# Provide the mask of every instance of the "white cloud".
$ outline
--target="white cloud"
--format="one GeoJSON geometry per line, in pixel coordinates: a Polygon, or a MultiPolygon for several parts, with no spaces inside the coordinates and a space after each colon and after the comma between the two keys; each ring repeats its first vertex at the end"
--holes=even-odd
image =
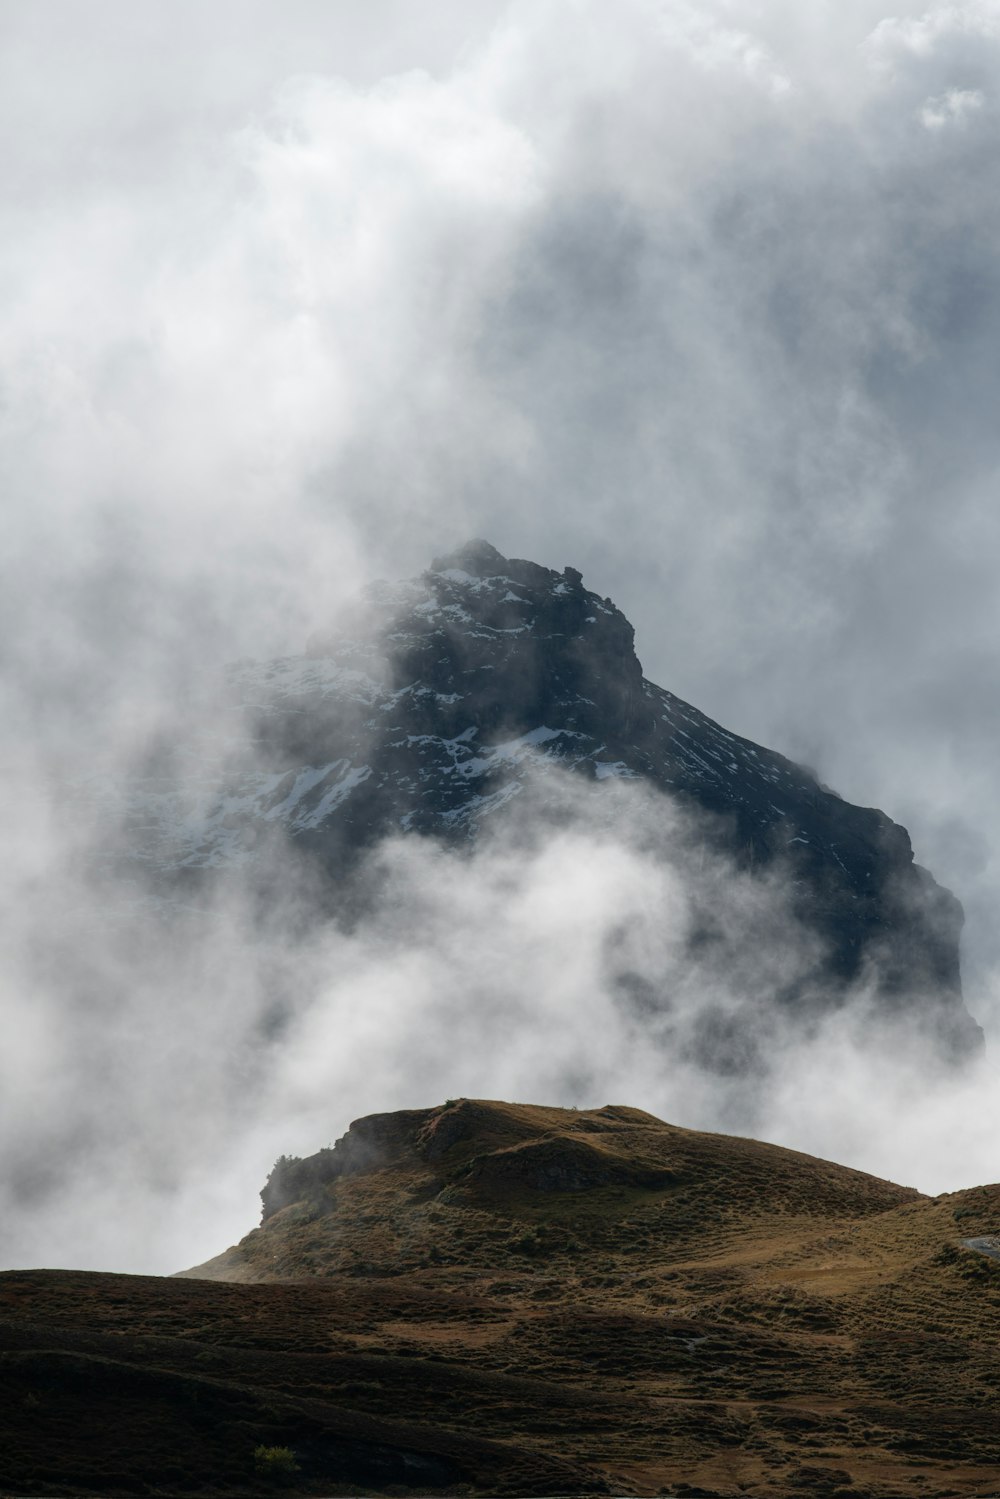
{"type": "Polygon", "coordinates": [[[375,855],[379,900],[345,924],[315,921],[315,892],[277,844],[259,864],[172,908],[133,902],[113,876],[82,880],[58,856],[0,952],[0,1001],[7,1044],[0,1065],[0,1260],[167,1273],[218,1251],[252,1227],[258,1188],[279,1153],[312,1153],[364,1113],[434,1104],[450,1096],[492,1096],[579,1106],[626,1101],[688,1126],[752,1133],[936,1190],[988,1175],[994,1142],[987,1126],[993,1074],[939,1075],[915,1035],[909,1055],[899,1036],[874,1046],[864,991],[822,1027],[783,1025],[773,996],[812,971],[816,941],[796,923],[781,880],[760,881],[707,854],[698,824],[634,782],[618,782],[584,810],[575,778],[563,772],[471,852],[400,837],[375,855]],[[720,1075],[703,1065],[706,1043],[732,1050],[733,1069],[720,1075]],[[921,1120],[907,1122],[907,1102],[919,1091],[921,1120]],[[688,944],[698,926],[698,957],[688,944]]]}
{"type": "Polygon", "coordinates": [[[934,131],[940,130],[949,125],[964,126],[970,117],[983,108],[985,101],[983,93],[979,90],[950,89],[944,94],[927,100],[920,113],[921,121],[926,129],[934,131]]]}
{"type": "Polygon", "coordinates": [[[977,0],[977,3],[946,4],[935,6],[918,15],[899,15],[881,20],[871,34],[872,51],[894,52],[908,52],[919,58],[929,58],[945,42],[957,39],[995,38],[1000,36],[1000,14],[993,0],[977,0]]]}

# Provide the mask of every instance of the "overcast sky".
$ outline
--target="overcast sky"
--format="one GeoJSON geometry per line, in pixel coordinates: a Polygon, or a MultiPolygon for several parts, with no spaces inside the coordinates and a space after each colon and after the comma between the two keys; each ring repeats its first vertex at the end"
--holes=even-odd
{"type": "MultiPolygon", "coordinates": [[[[1000,679],[1000,5],[995,0],[887,6],[868,0],[368,0],[0,0],[0,460],[3,470],[0,648],[8,857],[1,873],[9,935],[63,890],[54,913],[83,909],[67,882],[76,849],[52,789],[72,770],[127,763],[154,724],[185,722],[199,686],[223,660],[297,650],[360,582],[409,574],[472,534],[550,566],[574,565],[633,620],[645,673],[737,731],[805,762],[852,801],[878,805],[910,829],[918,858],[964,901],[966,1001],[996,1039],[1000,1031],[1000,679]]],[[[30,989],[21,966],[5,979],[24,1109],[45,1117],[56,997],[30,989]]]]}

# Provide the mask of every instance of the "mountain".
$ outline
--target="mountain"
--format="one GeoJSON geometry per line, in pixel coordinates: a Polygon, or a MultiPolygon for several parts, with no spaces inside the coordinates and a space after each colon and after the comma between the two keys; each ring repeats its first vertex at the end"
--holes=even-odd
{"type": "MultiPolygon", "coordinates": [[[[681,808],[701,844],[738,871],[781,876],[790,902],[789,920],[816,941],[816,954],[769,998],[786,1019],[826,1013],[860,989],[880,1013],[929,1031],[941,1052],[961,1058],[981,1046],[982,1033],[963,1006],[959,966],[960,904],[914,861],[908,833],[880,811],[851,805],[783,756],[729,732],[642,674],[630,623],[610,600],[584,588],[580,573],[504,557],[485,541],[474,541],[406,583],[375,585],[301,656],[236,665],[229,682],[242,759],[213,769],[205,751],[191,752],[197,767],[187,786],[146,780],[132,807],[142,858],[177,880],[199,879],[222,867],[264,865],[277,840],[316,864],[329,883],[331,905],[356,899],[358,862],[387,835],[424,835],[461,847],[512,815],[531,795],[555,816],[557,789],[572,784],[575,813],[598,821],[616,817],[615,790],[642,788],[653,796],[643,815],[665,850],[676,833],[671,813],[681,808]]],[[[736,1071],[752,1049],[731,1016],[723,1016],[698,1043],[710,1065],[736,1071]]],[[[713,912],[705,905],[697,938],[703,949],[713,942],[713,912]]],[[[639,1004],[663,1009],[665,996],[646,980],[639,1004]]]]}
{"type": "Polygon", "coordinates": [[[760,1499],[899,1499],[913,1495],[985,1496],[1000,1488],[995,1392],[1000,1368],[1000,1263],[971,1246],[1000,1244],[1000,1186],[935,1197],[759,1141],[682,1130],[623,1105],[578,1111],[466,1099],[357,1121],[331,1150],[278,1164],[264,1189],[264,1225],[217,1259],[174,1279],[38,1270],[0,1274],[0,1487],[15,1494],[266,1494],[284,1476],[291,1494],[617,1494],[760,1499]],[[258,1450],[288,1449],[284,1464],[272,1468],[258,1450]]]}

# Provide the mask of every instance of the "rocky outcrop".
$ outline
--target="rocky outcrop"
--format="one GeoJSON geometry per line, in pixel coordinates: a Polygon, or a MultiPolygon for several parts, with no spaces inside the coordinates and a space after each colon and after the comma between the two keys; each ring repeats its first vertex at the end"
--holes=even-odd
{"type": "Polygon", "coordinates": [[[418,1197],[454,1187],[491,1194],[585,1192],[608,1186],[666,1190],[685,1179],[682,1172],[635,1150],[633,1134],[654,1129],[660,1146],[671,1128],[638,1110],[611,1107],[574,1116],[568,1112],[461,1099],[438,1108],[373,1115],[354,1121],[337,1143],[306,1158],[280,1156],[261,1192],[263,1224],[295,1204],[310,1204],[313,1212],[329,1210],[333,1186],[345,1179],[380,1172],[408,1174],[421,1181],[418,1197]],[[629,1148],[622,1153],[621,1140],[629,1139],[629,1148]]]}
{"type": "Polygon", "coordinates": [[[470,1183],[481,1184],[493,1190],[506,1188],[534,1193],[576,1193],[614,1186],[665,1189],[679,1184],[682,1178],[680,1173],[638,1161],[624,1162],[617,1156],[601,1150],[590,1141],[563,1137],[546,1137],[478,1156],[469,1164],[468,1177],[470,1183]]]}
{"type": "Polygon", "coordinates": [[[411,1166],[419,1159],[413,1143],[415,1129],[424,1121],[425,1111],[400,1111],[393,1113],[368,1116],[352,1123],[347,1133],[331,1147],[326,1147],[307,1158],[280,1156],[261,1192],[263,1221],[270,1218],[290,1204],[305,1201],[322,1201],[327,1188],[338,1179],[392,1167],[411,1166]]]}
{"type": "Polygon", "coordinates": [[[806,1182],[839,1211],[880,1211],[920,1195],[911,1190],[773,1146],[684,1130],[637,1109],[612,1105],[581,1111],[463,1098],[427,1109],[369,1116],[353,1122],[335,1145],[303,1160],[280,1158],[262,1192],[264,1234],[244,1240],[243,1249],[264,1252],[271,1235],[296,1234],[305,1208],[310,1224],[331,1213],[335,1222],[315,1231],[336,1237],[357,1231],[357,1202],[365,1200],[363,1224],[375,1232],[377,1199],[392,1200],[391,1215],[424,1220],[428,1203],[477,1212],[546,1212],[545,1198],[589,1196],[609,1202],[647,1202],[647,1194],[720,1193],[783,1213],[796,1210],[806,1182]],[[301,1210],[282,1219],[285,1207],[301,1210]]]}

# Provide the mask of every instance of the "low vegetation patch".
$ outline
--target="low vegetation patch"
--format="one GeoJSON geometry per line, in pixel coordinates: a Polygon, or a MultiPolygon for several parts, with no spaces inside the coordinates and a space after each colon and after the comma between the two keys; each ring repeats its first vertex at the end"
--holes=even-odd
{"type": "Polygon", "coordinates": [[[291,1449],[285,1446],[276,1446],[258,1445],[254,1452],[254,1470],[257,1476],[270,1482],[279,1484],[291,1482],[299,1471],[299,1466],[291,1449]]]}

